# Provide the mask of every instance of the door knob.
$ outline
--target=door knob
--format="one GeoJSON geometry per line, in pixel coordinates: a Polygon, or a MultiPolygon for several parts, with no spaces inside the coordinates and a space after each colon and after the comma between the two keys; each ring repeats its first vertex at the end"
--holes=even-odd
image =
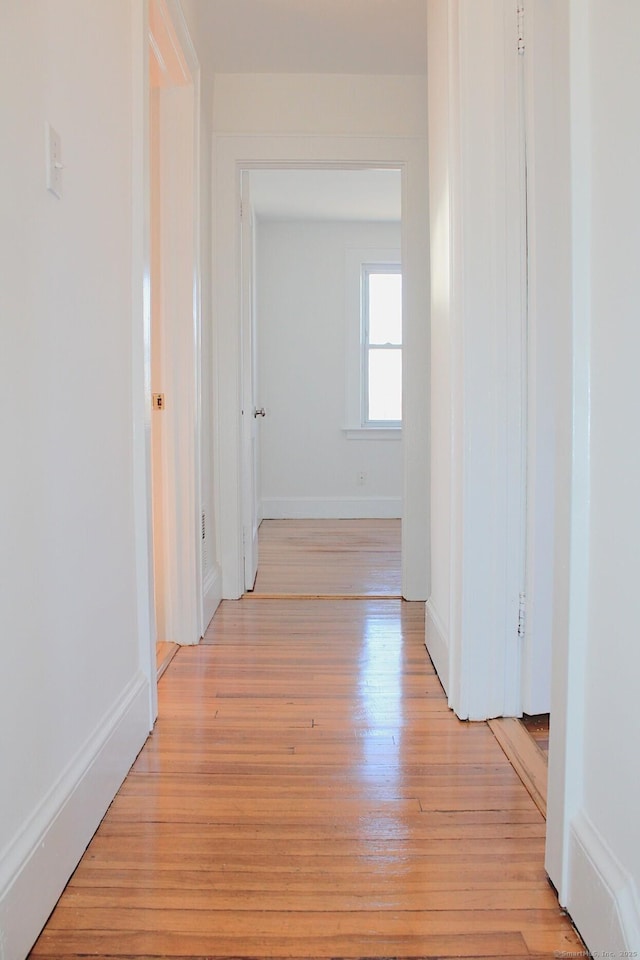
{"type": "Polygon", "coordinates": [[[266,412],[264,407],[260,407],[262,408],[258,408],[254,409],[254,418],[260,417],[259,416],[264,418],[266,416],[266,412]]]}

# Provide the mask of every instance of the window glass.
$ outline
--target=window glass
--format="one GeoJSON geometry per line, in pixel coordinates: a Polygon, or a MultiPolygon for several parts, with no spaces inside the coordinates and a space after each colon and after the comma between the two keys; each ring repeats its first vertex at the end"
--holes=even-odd
{"type": "Polygon", "coordinates": [[[402,357],[400,349],[369,349],[368,380],[368,421],[390,421],[397,422],[402,420],[402,357]]]}
{"type": "Polygon", "coordinates": [[[402,278],[399,266],[368,264],[363,267],[364,312],[362,328],[363,368],[364,372],[363,425],[399,425],[402,417],[402,278]]]}
{"type": "Polygon", "coordinates": [[[368,274],[369,284],[369,344],[384,344],[388,343],[398,345],[402,343],[402,278],[400,273],[372,273],[368,274]]]}

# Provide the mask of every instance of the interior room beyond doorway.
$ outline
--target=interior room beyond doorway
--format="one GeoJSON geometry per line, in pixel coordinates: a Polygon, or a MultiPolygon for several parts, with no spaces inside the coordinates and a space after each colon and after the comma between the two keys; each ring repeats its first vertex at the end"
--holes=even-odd
{"type": "Polygon", "coordinates": [[[403,449],[402,444],[402,374],[401,174],[399,169],[253,169],[242,179],[244,392],[245,428],[245,588],[257,596],[401,596],[402,588],[403,449]],[[378,281],[394,292],[378,296],[378,281]]]}

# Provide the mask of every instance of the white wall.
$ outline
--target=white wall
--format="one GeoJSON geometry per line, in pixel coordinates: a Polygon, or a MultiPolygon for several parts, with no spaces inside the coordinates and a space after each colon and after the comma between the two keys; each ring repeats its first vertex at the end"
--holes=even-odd
{"type": "Polygon", "coordinates": [[[293,132],[315,136],[326,134],[405,136],[423,135],[426,131],[426,88],[423,76],[400,76],[285,74],[216,74],[213,107],[214,131],[226,134],[284,134],[293,132]]]}
{"type": "Polygon", "coordinates": [[[262,511],[264,518],[293,517],[400,517],[402,504],[402,446],[399,440],[347,440],[346,385],[347,323],[359,328],[359,302],[348,295],[348,284],[359,289],[359,270],[347,262],[349,251],[400,248],[400,224],[259,221],[257,231],[257,305],[259,373],[259,404],[267,409],[267,417],[260,423],[262,511]],[[364,486],[358,483],[359,472],[367,474],[364,486]]]}
{"type": "Polygon", "coordinates": [[[640,734],[637,695],[640,658],[635,626],[640,615],[638,584],[640,524],[640,450],[637,421],[637,357],[639,348],[637,269],[640,258],[640,193],[637,176],[640,160],[640,130],[629,118],[637,110],[640,68],[633,41],[640,27],[640,8],[630,0],[591,0],[587,3],[570,3],[573,260],[573,312],[570,325],[558,334],[571,405],[560,408],[561,424],[573,460],[565,470],[557,504],[559,564],[556,569],[556,626],[564,630],[554,636],[554,695],[551,715],[563,718],[564,737],[552,737],[548,868],[594,956],[608,950],[614,955],[640,949],[640,843],[636,799],[640,790],[637,744],[640,734]]]}
{"type": "Polygon", "coordinates": [[[132,6],[127,0],[87,4],[82,0],[42,0],[37,4],[6,0],[2,6],[0,65],[4,150],[0,225],[0,312],[2,328],[0,413],[3,439],[1,563],[3,662],[0,674],[0,771],[0,955],[17,959],[27,952],[146,736],[150,724],[149,657],[141,657],[138,632],[134,530],[132,395],[132,125],[133,95],[132,6]],[[62,136],[64,195],[59,201],[45,189],[44,128],[48,119],[62,136]]]}

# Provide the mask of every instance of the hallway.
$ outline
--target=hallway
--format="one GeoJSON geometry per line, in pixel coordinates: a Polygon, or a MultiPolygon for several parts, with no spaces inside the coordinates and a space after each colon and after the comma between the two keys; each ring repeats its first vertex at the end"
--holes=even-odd
{"type": "Polygon", "coordinates": [[[33,958],[112,957],[320,958],[541,957],[583,949],[547,881],[543,865],[545,823],[486,725],[462,723],[451,713],[424,648],[424,606],[392,600],[250,600],[222,603],[202,645],[180,649],[159,684],[160,716],[154,731],[121,789],[32,952],[33,958]]]}

